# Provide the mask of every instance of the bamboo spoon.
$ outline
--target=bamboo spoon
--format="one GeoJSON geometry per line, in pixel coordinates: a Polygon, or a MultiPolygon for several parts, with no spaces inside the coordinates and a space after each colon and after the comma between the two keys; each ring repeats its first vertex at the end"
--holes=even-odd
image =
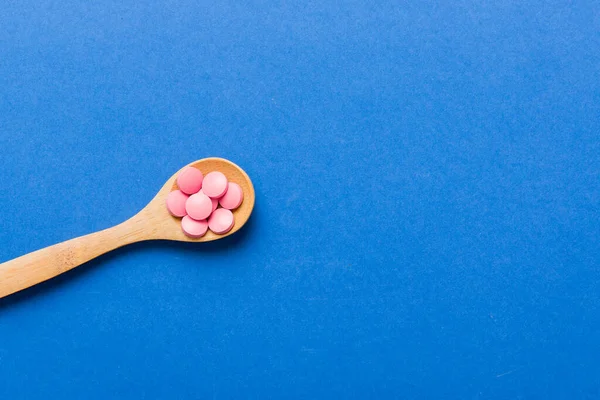
{"type": "Polygon", "coordinates": [[[208,231],[204,237],[197,239],[189,238],[182,232],[180,220],[170,215],[165,204],[167,196],[171,191],[177,189],[176,178],[180,171],[170,178],[150,203],[132,218],[114,227],[57,244],[28,254],[4,263],[0,265],[0,298],[32,286],[61,274],[108,252],[126,245],[138,242],[152,240],[169,240],[185,242],[207,242],[221,239],[238,231],[248,220],[254,207],[255,195],[251,180],[242,169],[230,161],[219,158],[206,158],[190,164],[206,174],[212,171],[220,171],[225,174],[229,181],[237,183],[243,188],[244,200],[241,206],[234,211],[235,225],[231,231],[223,235],[218,235],[208,231]]]}

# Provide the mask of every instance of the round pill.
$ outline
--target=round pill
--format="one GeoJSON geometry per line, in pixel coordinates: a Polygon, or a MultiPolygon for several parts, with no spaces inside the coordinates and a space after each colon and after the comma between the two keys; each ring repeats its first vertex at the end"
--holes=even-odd
{"type": "Polygon", "coordinates": [[[180,173],[177,179],[177,184],[180,190],[185,193],[189,195],[195,194],[201,189],[204,177],[201,171],[195,168],[191,167],[187,167],[180,173]]]}
{"type": "Polygon", "coordinates": [[[212,212],[212,202],[210,198],[204,194],[197,193],[189,197],[186,202],[185,207],[188,215],[192,218],[196,220],[203,220],[209,217],[212,212]]]}
{"type": "Polygon", "coordinates": [[[203,192],[208,196],[212,198],[218,198],[222,196],[226,193],[228,187],[228,183],[227,179],[223,173],[217,171],[213,171],[206,175],[203,182],[203,192]]]}
{"type": "Polygon", "coordinates": [[[219,199],[219,202],[223,208],[231,210],[238,208],[241,204],[243,200],[243,193],[242,189],[238,184],[231,182],[228,183],[228,188],[224,196],[219,199]]]}
{"type": "Polygon", "coordinates": [[[186,201],[188,200],[189,196],[179,190],[176,190],[169,193],[166,200],[166,205],[168,210],[170,214],[176,217],[182,217],[187,214],[186,209],[186,201]]]}
{"type": "Polygon", "coordinates": [[[205,235],[208,229],[208,224],[206,220],[202,220],[200,221],[192,219],[190,216],[185,216],[182,220],[181,225],[182,223],[182,229],[185,234],[190,237],[195,238],[199,238],[205,235]]]}
{"type": "Polygon", "coordinates": [[[214,211],[211,215],[208,220],[208,225],[211,231],[217,234],[224,234],[228,232],[233,228],[234,224],[234,218],[232,213],[229,209],[221,208],[214,211]]]}
{"type": "MultiPolygon", "coordinates": [[[[212,204],[212,212],[213,212],[217,209],[219,202],[220,201],[216,198],[211,198],[212,204]]],[[[203,191],[201,190],[197,193],[203,193],[203,191]]]]}

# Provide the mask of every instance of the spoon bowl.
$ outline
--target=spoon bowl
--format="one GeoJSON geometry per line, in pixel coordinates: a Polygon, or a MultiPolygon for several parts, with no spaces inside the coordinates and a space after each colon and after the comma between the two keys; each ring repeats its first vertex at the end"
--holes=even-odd
{"type": "Polygon", "coordinates": [[[114,227],[63,242],[25,255],[7,262],[0,264],[0,298],[4,297],[54,277],[110,251],[129,244],[150,240],[168,240],[186,242],[208,242],[226,237],[240,230],[250,218],[255,202],[255,193],[251,180],[242,169],[230,161],[220,158],[206,158],[192,163],[183,168],[170,178],[146,207],[130,219],[114,227]],[[243,191],[244,199],[240,207],[233,211],[235,226],[226,234],[218,235],[210,231],[200,238],[190,238],[183,233],[180,219],[172,216],[167,210],[166,199],[171,191],[178,189],[176,178],[183,169],[190,166],[197,168],[205,175],[213,171],[221,171],[229,181],[239,184],[243,191]]]}
{"type": "Polygon", "coordinates": [[[224,238],[240,230],[250,218],[255,202],[255,192],[249,176],[238,166],[232,162],[221,158],[206,158],[194,162],[184,167],[170,178],[150,203],[137,215],[132,218],[132,222],[143,226],[149,236],[147,240],[168,240],[188,242],[208,242],[224,238]],[[205,175],[213,171],[220,171],[226,176],[229,182],[237,183],[243,189],[244,199],[240,207],[232,211],[235,223],[233,228],[227,233],[219,235],[209,230],[202,238],[191,238],[184,234],[181,227],[181,218],[174,217],[168,212],[165,204],[167,197],[171,191],[179,189],[175,179],[186,167],[194,167],[198,169],[205,175]]]}

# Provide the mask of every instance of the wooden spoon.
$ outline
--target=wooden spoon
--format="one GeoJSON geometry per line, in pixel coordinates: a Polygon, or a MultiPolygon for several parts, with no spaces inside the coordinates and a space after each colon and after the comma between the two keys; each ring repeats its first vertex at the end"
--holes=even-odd
{"type": "Polygon", "coordinates": [[[212,171],[221,171],[232,182],[239,184],[243,190],[244,200],[241,206],[233,212],[235,224],[231,231],[223,235],[217,235],[209,230],[204,237],[196,239],[186,236],[181,229],[181,219],[169,215],[166,206],[166,198],[171,191],[178,188],[176,178],[181,170],[170,178],[150,203],[136,215],[124,222],[111,228],[67,241],[36,251],[4,263],[0,265],[0,298],[4,297],[54,277],[108,252],[126,245],[147,240],[169,240],[185,242],[207,242],[221,239],[238,231],[248,220],[255,204],[255,193],[251,180],[242,169],[230,161],[219,158],[207,158],[188,164],[201,170],[205,175],[212,171]]]}

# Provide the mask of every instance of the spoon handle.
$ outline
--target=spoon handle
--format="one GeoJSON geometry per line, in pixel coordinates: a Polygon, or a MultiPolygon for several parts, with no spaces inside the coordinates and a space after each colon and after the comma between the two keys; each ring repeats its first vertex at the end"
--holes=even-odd
{"type": "Polygon", "coordinates": [[[142,240],[140,235],[132,229],[133,225],[129,221],[111,228],[69,240],[25,255],[7,262],[0,264],[0,298],[4,297],[52,278],[110,251],[128,244],[142,240]]]}

